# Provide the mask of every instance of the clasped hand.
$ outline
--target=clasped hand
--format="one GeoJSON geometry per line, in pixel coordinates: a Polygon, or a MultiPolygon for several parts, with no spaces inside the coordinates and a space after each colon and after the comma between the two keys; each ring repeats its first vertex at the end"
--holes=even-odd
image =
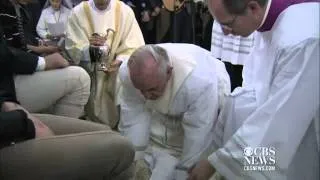
{"type": "Polygon", "coordinates": [[[89,39],[90,45],[95,46],[104,46],[106,41],[106,38],[97,34],[93,34],[89,39]]]}

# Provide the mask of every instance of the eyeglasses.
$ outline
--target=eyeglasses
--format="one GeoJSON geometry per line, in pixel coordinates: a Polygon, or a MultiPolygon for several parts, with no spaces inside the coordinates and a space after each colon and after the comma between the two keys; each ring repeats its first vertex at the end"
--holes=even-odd
{"type": "MultiPolygon", "coordinates": [[[[223,29],[225,29],[229,31],[232,31],[234,24],[235,23],[237,18],[239,15],[235,15],[233,18],[233,19],[228,22],[219,22],[219,23],[223,29]]],[[[248,1],[240,12],[245,12],[246,9],[248,5],[251,1],[252,0],[248,0],[248,1]]]]}

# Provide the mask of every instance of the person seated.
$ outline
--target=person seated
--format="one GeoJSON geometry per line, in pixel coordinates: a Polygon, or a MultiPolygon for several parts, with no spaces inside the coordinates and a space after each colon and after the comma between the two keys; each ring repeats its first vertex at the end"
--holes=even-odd
{"type": "MultiPolygon", "coordinates": [[[[61,42],[65,36],[65,26],[68,20],[71,11],[64,0],[47,0],[42,12],[36,28],[38,34],[45,42],[47,41],[52,42],[52,41],[57,43],[55,43],[56,45],[59,41],[61,42]],[[62,29],[58,29],[63,33],[59,34],[52,34],[50,28],[53,28],[53,26],[60,27],[60,25],[64,25],[62,29]]],[[[53,33],[57,33],[59,32],[55,32],[53,33]]]]}
{"type": "Polygon", "coordinates": [[[157,45],[147,45],[140,48],[133,53],[129,60],[123,63],[120,68],[119,73],[120,79],[123,86],[119,94],[120,104],[120,118],[119,129],[122,134],[130,139],[134,145],[137,151],[135,157],[138,165],[142,161],[147,161],[151,172],[151,179],[161,180],[182,179],[187,179],[187,170],[191,167],[199,160],[206,157],[211,152],[212,132],[213,126],[224,101],[223,96],[230,93],[230,86],[229,77],[223,63],[211,56],[210,52],[197,46],[189,44],[159,44],[157,45]]]}
{"type": "MultiPolygon", "coordinates": [[[[20,73],[14,74],[14,79],[15,91],[20,102],[29,112],[41,112],[46,111],[58,115],[73,117],[77,118],[83,114],[84,106],[87,102],[89,94],[90,84],[90,78],[86,72],[81,67],[68,67],[69,64],[60,54],[56,53],[43,57],[35,55],[22,50],[22,48],[15,48],[13,45],[24,47],[25,40],[23,34],[12,34],[14,41],[10,38],[7,37],[8,31],[4,31],[3,27],[6,25],[0,18],[0,30],[1,52],[4,58],[1,58],[1,74],[13,68],[17,68],[20,73]],[[13,60],[16,56],[17,61],[13,61],[13,60]]],[[[8,17],[8,14],[1,14],[0,17],[4,17],[8,17]]],[[[16,16],[12,16],[13,18],[17,18],[16,16]]]]}
{"type": "MultiPolygon", "coordinates": [[[[55,110],[56,114],[77,117],[81,113],[89,95],[90,80],[88,74],[79,67],[74,67],[42,72],[35,72],[41,65],[36,55],[22,51],[12,52],[3,38],[2,26],[0,26],[0,146],[0,176],[1,180],[30,179],[36,180],[45,179],[129,179],[132,175],[131,167],[134,156],[134,150],[128,140],[113,132],[106,126],[71,118],[59,116],[32,114],[27,109],[35,110],[56,103],[55,110]],[[20,78],[19,83],[16,78],[20,78]]],[[[68,62],[56,55],[50,55],[45,58],[44,69],[49,69],[65,67],[68,62]]]]}
{"type": "Polygon", "coordinates": [[[132,172],[134,155],[134,149],[131,143],[125,138],[119,134],[110,130],[107,126],[77,119],[59,116],[44,114],[31,114],[26,111],[20,106],[12,102],[3,102],[0,114],[0,176],[2,180],[14,180],[29,179],[38,180],[49,179],[47,180],[64,179],[68,180],[75,179],[105,179],[120,180],[129,179],[133,176],[132,172]]]}
{"type": "Polygon", "coordinates": [[[65,46],[67,51],[74,63],[83,67],[91,74],[92,80],[91,96],[90,96],[86,112],[90,120],[101,122],[109,125],[115,128],[118,121],[118,115],[116,95],[120,86],[117,80],[117,75],[118,69],[122,61],[128,59],[133,51],[144,44],[143,36],[131,8],[120,1],[116,0],[91,0],[84,1],[74,8],[71,14],[67,25],[65,46]],[[90,51],[92,56],[90,58],[90,51]]]}
{"type": "Polygon", "coordinates": [[[32,23],[31,19],[33,16],[31,11],[30,13],[30,8],[26,7],[33,1],[31,0],[4,0],[0,2],[0,20],[7,40],[9,45],[13,47],[17,48],[39,55],[46,55],[54,53],[59,52],[59,48],[56,46],[51,46],[43,45],[39,43],[39,39],[33,31],[32,23]]]}

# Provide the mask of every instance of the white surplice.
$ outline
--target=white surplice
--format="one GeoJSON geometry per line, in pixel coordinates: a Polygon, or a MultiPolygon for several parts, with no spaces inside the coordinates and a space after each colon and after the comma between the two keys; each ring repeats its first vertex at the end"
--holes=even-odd
{"type": "Polygon", "coordinates": [[[315,124],[319,124],[319,8],[319,3],[303,3],[290,6],[280,14],[270,31],[262,32],[255,46],[251,57],[244,66],[244,80],[243,87],[237,89],[228,97],[224,108],[214,130],[214,142],[219,149],[208,158],[211,163],[221,175],[231,180],[250,179],[295,180],[310,179],[314,180],[319,179],[319,151],[317,147],[315,124]],[[275,147],[276,156],[275,171],[245,171],[244,147],[275,147]]]}
{"type": "Polygon", "coordinates": [[[216,21],[214,21],[213,24],[212,31],[211,52],[213,56],[213,57],[218,58],[225,62],[229,62],[234,65],[243,65],[246,60],[247,59],[248,59],[250,54],[252,50],[253,49],[255,36],[257,36],[256,32],[252,33],[251,35],[247,37],[235,36],[230,34],[228,35],[224,35],[220,24],[216,21]]]}

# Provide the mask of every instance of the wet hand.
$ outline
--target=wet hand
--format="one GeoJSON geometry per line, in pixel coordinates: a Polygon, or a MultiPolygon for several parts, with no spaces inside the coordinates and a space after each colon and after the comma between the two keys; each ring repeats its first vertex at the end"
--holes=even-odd
{"type": "Polygon", "coordinates": [[[116,60],[112,62],[107,68],[103,70],[106,74],[108,74],[118,71],[119,68],[122,63],[122,61],[118,60],[116,60]]]}
{"type": "Polygon", "coordinates": [[[202,160],[198,162],[194,167],[190,168],[188,172],[189,176],[187,180],[209,180],[211,178],[215,171],[214,167],[210,164],[208,160],[202,160]]]}

